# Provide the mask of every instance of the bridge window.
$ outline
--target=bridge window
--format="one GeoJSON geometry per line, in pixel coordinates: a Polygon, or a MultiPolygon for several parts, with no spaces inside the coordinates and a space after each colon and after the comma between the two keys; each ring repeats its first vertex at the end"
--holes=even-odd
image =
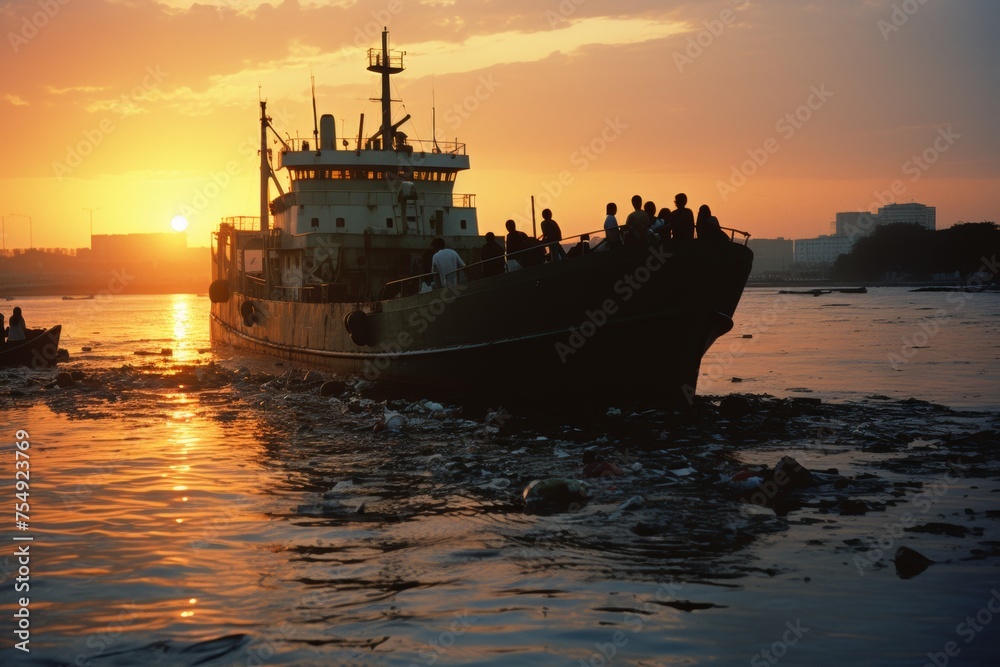
{"type": "Polygon", "coordinates": [[[318,228],[319,226],[319,218],[317,217],[312,217],[311,220],[311,227],[314,228],[318,228]]]}
{"type": "Polygon", "coordinates": [[[387,216],[386,221],[386,227],[389,228],[393,228],[394,224],[394,222],[393,218],[387,216]]]}
{"type": "Polygon", "coordinates": [[[465,219],[461,219],[460,222],[460,228],[463,230],[467,229],[467,222],[465,219]]]}
{"type": "Polygon", "coordinates": [[[346,224],[345,218],[341,217],[337,217],[336,220],[336,227],[339,228],[343,228],[347,225],[346,224]]]}

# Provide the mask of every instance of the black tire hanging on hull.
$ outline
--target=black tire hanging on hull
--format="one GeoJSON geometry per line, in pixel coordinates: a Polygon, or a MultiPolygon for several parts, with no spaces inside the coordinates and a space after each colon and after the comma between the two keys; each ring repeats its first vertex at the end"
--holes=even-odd
{"type": "Polygon", "coordinates": [[[221,279],[212,282],[209,289],[209,298],[212,303],[224,303],[229,301],[231,297],[231,292],[227,281],[221,279]]]}
{"type": "Polygon", "coordinates": [[[364,312],[356,310],[347,314],[344,321],[345,327],[351,338],[354,343],[359,346],[365,346],[370,344],[370,332],[368,318],[364,312]]]}
{"type": "Polygon", "coordinates": [[[245,326],[250,327],[260,322],[261,318],[254,304],[250,301],[244,301],[240,307],[240,312],[245,326]]]}

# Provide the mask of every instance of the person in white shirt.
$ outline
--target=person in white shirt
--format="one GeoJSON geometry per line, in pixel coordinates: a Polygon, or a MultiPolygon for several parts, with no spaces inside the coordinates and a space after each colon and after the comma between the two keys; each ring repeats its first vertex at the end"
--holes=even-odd
{"type": "Polygon", "coordinates": [[[446,247],[445,241],[441,237],[433,239],[432,246],[435,250],[432,260],[432,272],[435,278],[436,287],[456,286],[459,282],[459,274],[455,272],[466,265],[457,252],[452,249],[446,247]]]}

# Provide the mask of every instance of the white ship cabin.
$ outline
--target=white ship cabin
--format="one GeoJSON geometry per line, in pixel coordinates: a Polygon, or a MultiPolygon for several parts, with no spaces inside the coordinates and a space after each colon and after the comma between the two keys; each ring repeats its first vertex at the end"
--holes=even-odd
{"type": "MultiPolygon", "coordinates": [[[[265,103],[261,102],[261,217],[230,218],[224,221],[217,239],[216,274],[229,280],[236,278],[246,293],[256,297],[295,301],[364,301],[380,298],[384,284],[427,272],[425,255],[434,237],[441,237],[470,264],[478,261],[483,241],[479,234],[474,195],[454,192],[458,173],[470,167],[465,145],[459,142],[413,141],[400,129],[409,119],[409,115],[392,124],[389,77],[403,70],[403,53],[388,51],[388,34],[384,32],[382,48],[369,50],[369,70],[382,76],[382,120],[376,132],[365,138],[363,114],[357,136],[337,139],[335,117],[323,114],[311,138],[284,139],[271,127],[265,103]],[[281,144],[276,170],[287,175],[288,192],[276,176],[265,135],[270,128],[281,144]],[[268,182],[272,180],[280,194],[272,200],[268,198],[268,182]]],[[[415,280],[404,285],[416,289],[420,284],[415,280]]]]}

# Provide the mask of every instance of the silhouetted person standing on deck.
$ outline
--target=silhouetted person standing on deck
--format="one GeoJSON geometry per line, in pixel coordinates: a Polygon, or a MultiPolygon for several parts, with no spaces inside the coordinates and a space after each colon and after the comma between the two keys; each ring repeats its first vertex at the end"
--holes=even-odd
{"type": "Polygon", "coordinates": [[[699,209],[696,225],[697,233],[697,238],[712,241],[729,241],[730,239],[721,228],[719,221],[712,213],[708,205],[702,205],[699,209]]]}
{"type": "Polygon", "coordinates": [[[643,203],[641,195],[634,195],[631,200],[634,210],[630,213],[626,219],[625,228],[625,243],[631,245],[640,245],[645,244],[648,239],[648,233],[650,222],[650,218],[643,209],[643,203]]]}
{"type": "Polygon", "coordinates": [[[612,202],[607,204],[606,209],[607,213],[604,225],[605,234],[609,247],[614,248],[621,247],[623,244],[621,233],[617,220],[615,216],[617,212],[617,205],[612,202]]]}
{"type": "Polygon", "coordinates": [[[528,248],[529,237],[523,232],[516,230],[516,224],[513,219],[508,219],[505,224],[508,234],[506,238],[506,249],[508,268],[509,272],[522,268],[521,260],[524,259],[524,255],[515,255],[519,252],[528,248]]]}
{"type": "Polygon", "coordinates": [[[547,208],[542,211],[542,218],[541,225],[542,235],[541,242],[547,246],[549,250],[550,261],[555,261],[563,259],[566,255],[560,243],[562,239],[561,231],[557,223],[552,218],[552,211],[547,208]]]}
{"type": "Polygon", "coordinates": [[[482,270],[482,276],[487,277],[504,273],[504,247],[497,241],[494,232],[489,232],[485,235],[486,241],[481,250],[482,270]]]}
{"type": "Polygon", "coordinates": [[[646,201],[643,207],[648,219],[647,231],[647,242],[658,243],[660,239],[657,233],[659,227],[657,224],[658,221],[656,213],[656,207],[654,201],[646,201]]]}
{"type": "Polygon", "coordinates": [[[687,200],[686,194],[682,193],[678,193],[675,198],[676,210],[672,212],[670,217],[672,237],[676,240],[688,240],[694,238],[695,223],[693,213],[690,209],[686,208],[687,200]]]}
{"type": "Polygon", "coordinates": [[[651,231],[659,236],[660,241],[667,241],[670,237],[670,211],[667,207],[660,209],[660,210],[652,227],[651,226],[651,231]]]}

